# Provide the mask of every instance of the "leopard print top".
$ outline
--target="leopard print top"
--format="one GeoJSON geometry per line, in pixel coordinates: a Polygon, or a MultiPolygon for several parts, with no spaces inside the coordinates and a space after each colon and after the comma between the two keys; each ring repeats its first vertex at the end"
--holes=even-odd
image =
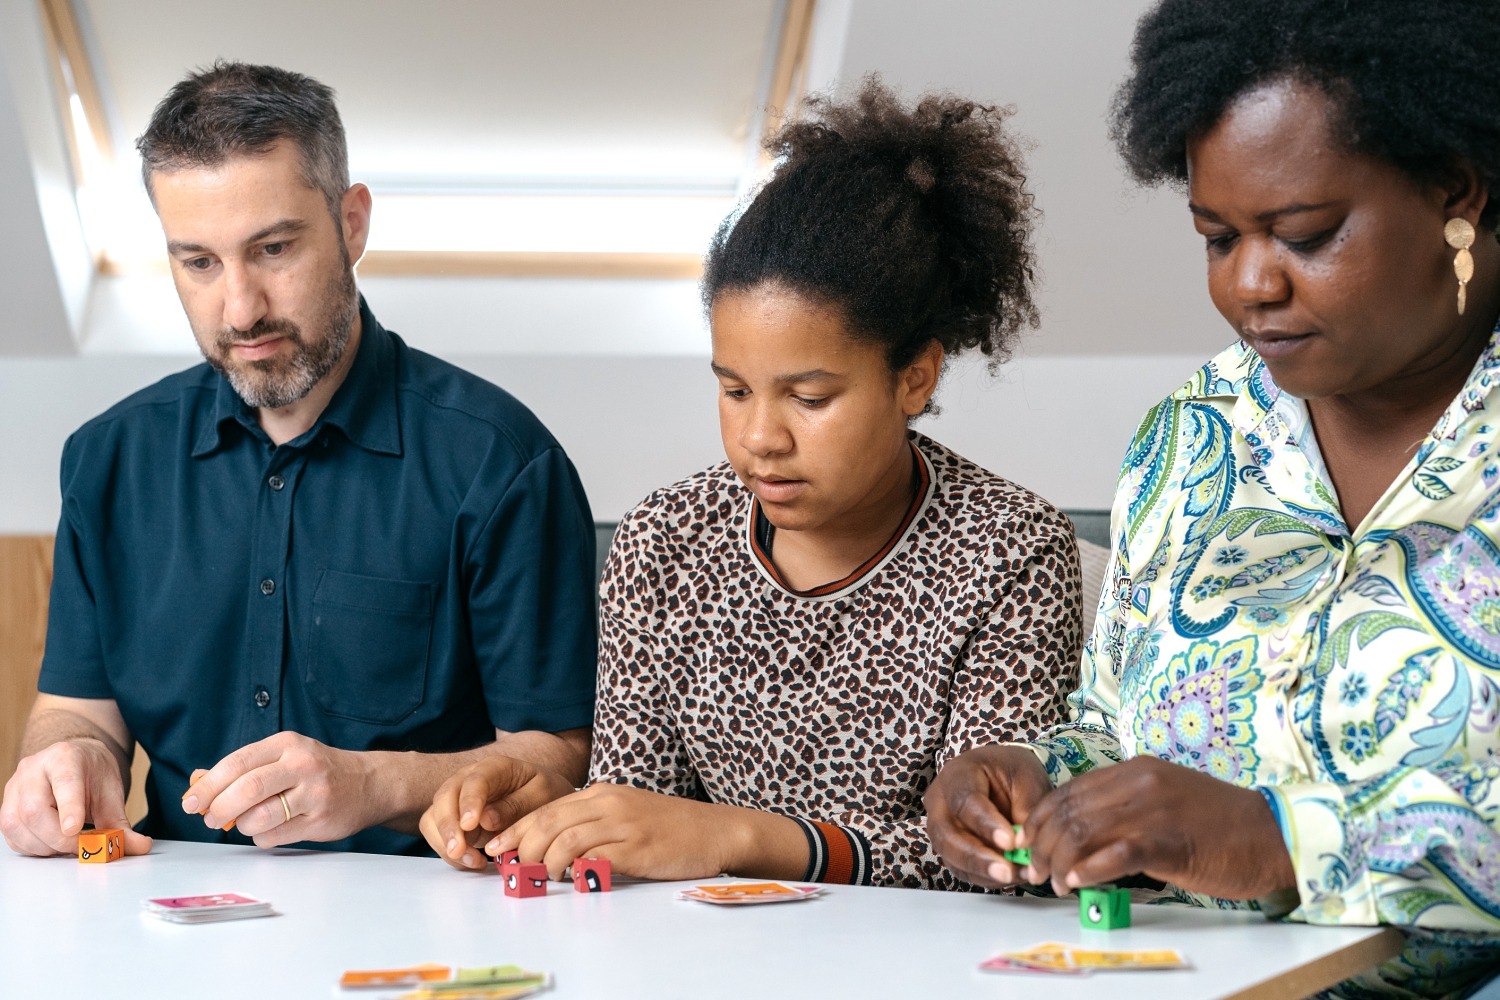
{"type": "Polygon", "coordinates": [[[1027,740],[1062,717],[1064,695],[1076,686],[1080,627],[1079,565],[1071,523],[1047,502],[918,434],[911,435],[928,482],[889,551],[850,580],[803,597],[785,588],[753,544],[754,500],[725,462],[650,495],[627,515],[614,538],[601,587],[600,658],[591,778],[785,815],[799,822],[810,845],[807,879],[930,888],[969,888],[944,867],[927,840],[921,797],[942,762],[977,744],[1027,740]]]}

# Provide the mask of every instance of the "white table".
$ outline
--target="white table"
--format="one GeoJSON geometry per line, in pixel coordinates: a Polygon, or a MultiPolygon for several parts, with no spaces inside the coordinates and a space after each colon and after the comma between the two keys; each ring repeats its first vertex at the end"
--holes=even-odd
{"type": "Polygon", "coordinates": [[[1393,930],[1321,928],[1273,924],[1253,915],[1136,905],[1129,931],[1086,933],[1079,928],[1077,901],[834,886],[821,898],[784,905],[730,908],[674,900],[677,884],[625,883],[609,894],[585,895],[554,882],[546,898],[507,899],[495,874],[460,873],[435,860],[159,842],[153,854],[104,865],[84,865],[71,858],[25,859],[0,848],[0,997],[302,998],[334,996],[341,971],[436,962],[460,967],[511,963],[554,973],[557,998],[746,996],[809,997],[962,997],[1133,998],[1303,995],[1395,954],[1401,937],[1393,930]],[[1194,969],[1047,978],[980,973],[978,963],[995,952],[1046,940],[1182,949],[1194,969]],[[141,914],[142,898],[241,892],[274,902],[278,917],[201,925],[175,925],[141,914]]]}

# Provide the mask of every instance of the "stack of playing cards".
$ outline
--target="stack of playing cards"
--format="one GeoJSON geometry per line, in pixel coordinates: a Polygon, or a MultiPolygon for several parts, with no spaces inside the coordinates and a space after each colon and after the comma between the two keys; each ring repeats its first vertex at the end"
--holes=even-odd
{"type": "Polygon", "coordinates": [[[164,920],[180,923],[198,923],[251,918],[275,915],[271,903],[234,893],[149,899],[142,902],[142,908],[149,914],[164,920]]]}
{"type": "Polygon", "coordinates": [[[823,887],[810,885],[793,885],[777,882],[741,882],[699,885],[677,892],[676,899],[704,902],[715,905],[752,905],[800,901],[811,898],[823,892],[823,887]]]}
{"type": "Polygon", "coordinates": [[[1188,964],[1182,954],[1174,949],[1120,950],[1088,948],[1054,942],[1044,942],[1016,952],[1004,952],[981,963],[980,969],[984,971],[1074,975],[1083,975],[1098,971],[1165,969],[1187,968],[1188,964]]]}
{"type": "Polygon", "coordinates": [[[529,971],[513,965],[458,969],[455,975],[448,966],[425,964],[402,969],[370,970],[354,970],[343,973],[339,984],[343,989],[387,988],[398,985],[417,985],[418,989],[398,995],[394,1000],[519,1000],[549,987],[551,982],[548,974],[529,971]]]}

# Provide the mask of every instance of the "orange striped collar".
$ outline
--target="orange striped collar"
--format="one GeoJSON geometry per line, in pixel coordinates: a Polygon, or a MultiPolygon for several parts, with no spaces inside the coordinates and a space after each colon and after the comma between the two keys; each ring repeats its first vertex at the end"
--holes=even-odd
{"type": "Polygon", "coordinates": [[[797,590],[789,585],[775,565],[769,550],[769,544],[774,528],[765,517],[758,500],[752,496],[745,524],[745,530],[750,551],[755,561],[772,582],[793,596],[811,599],[827,599],[840,596],[856,588],[890,559],[933,495],[935,476],[927,458],[914,443],[910,443],[915,474],[919,480],[912,501],[896,529],[880,549],[844,578],[807,590],[797,590]]]}

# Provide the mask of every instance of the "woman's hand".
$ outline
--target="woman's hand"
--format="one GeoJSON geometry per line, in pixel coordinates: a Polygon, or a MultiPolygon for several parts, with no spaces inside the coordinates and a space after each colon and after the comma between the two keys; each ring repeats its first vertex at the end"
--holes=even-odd
{"type": "Polygon", "coordinates": [[[806,842],[799,827],[787,818],[742,808],[701,802],[616,784],[599,783],[539,808],[490,841],[484,850],[495,856],[515,848],[523,861],[542,861],[556,880],[577,857],[608,858],[615,874],[657,880],[679,880],[713,877],[726,872],[776,878],[796,878],[806,869],[806,842]]]}
{"type": "Polygon", "coordinates": [[[1058,894],[1140,873],[1191,891],[1228,899],[1253,899],[1296,886],[1295,874],[1278,823],[1262,795],[1183,766],[1145,756],[1076,776],[1041,801],[1026,820],[1021,843],[1031,849],[1030,881],[1050,880],[1058,894]]]}
{"type": "Polygon", "coordinates": [[[924,795],[928,832],[934,848],[953,873],[972,884],[994,888],[1021,882],[1021,870],[1001,854],[1019,845],[1011,824],[1025,822],[1037,804],[1052,791],[1051,783],[1038,757],[1027,747],[1006,745],[975,748],[947,762],[924,795]]]}
{"type": "Polygon", "coordinates": [[[572,783],[562,776],[513,757],[493,756],[477,761],[448,778],[435,794],[432,805],[422,815],[419,828],[429,844],[451,866],[462,869],[480,869],[487,863],[479,847],[528,812],[572,792],[572,783]]]}

